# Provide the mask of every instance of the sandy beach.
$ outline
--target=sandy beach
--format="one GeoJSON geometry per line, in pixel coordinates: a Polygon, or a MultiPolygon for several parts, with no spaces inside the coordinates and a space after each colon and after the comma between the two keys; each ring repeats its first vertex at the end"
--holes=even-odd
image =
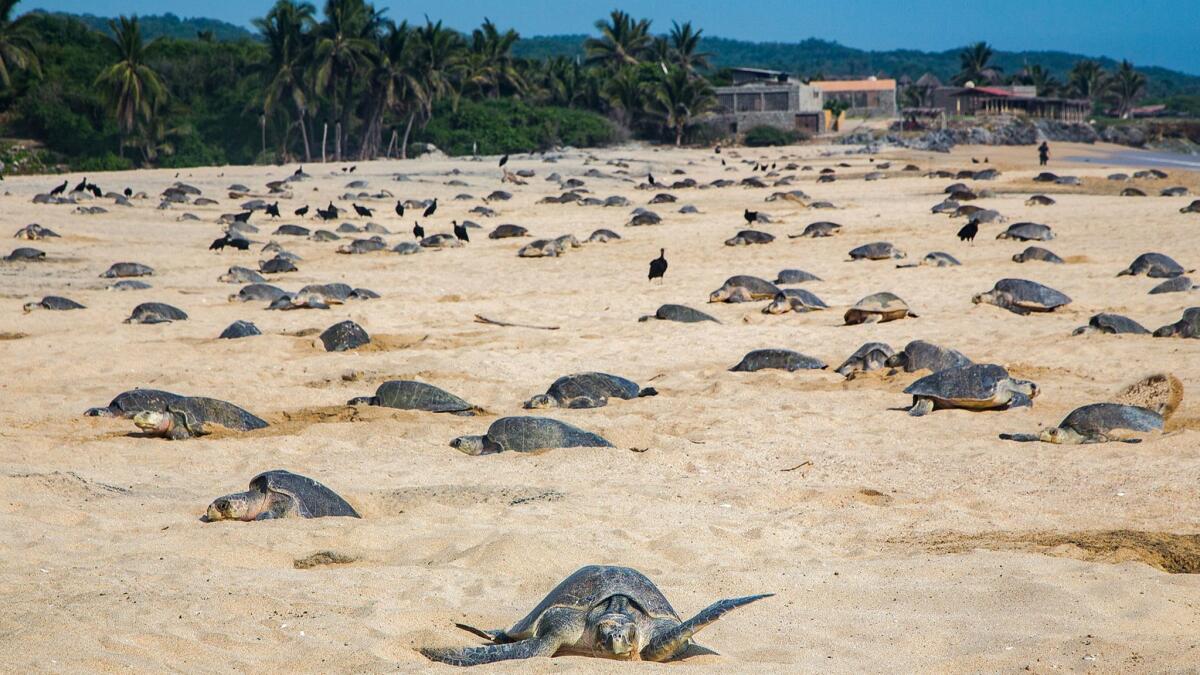
{"type": "Polygon", "coordinates": [[[479,644],[454,622],[496,629],[520,619],[560,580],[584,564],[627,565],[648,574],[684,618],[723,597],[775,593],[707,627],[696,641],[718,653],[658,666],[569,657],[491,664],[485,672],[629,672],[633,668],[702,672],[1194,672],[1200,662],[1200,395],[1200,341],[1131,335],[1070,335],[1098,311],[1126,314],[1153,331],[1200,303],[1200,291],[1147,295],[1158,279],[1116,276],[1140,252],[1163,252],[1190,269],[1200,267],[1200,215],[1178,212],[1200,194],[1200,174],[1169,168],[1167,180],[1108,181],[1107,149],[1057,144],[1048,170],[1082,178],[1080,187],[1037,183],[1034,148],[959,147],[952,153],[843,154],[845,147],[674,149],[641,146],[512,157],[507,168],[534,170],[526,186],[502,185],[495,158],[360,162],[352,176],[332,164],[312,164],[275,221],[258,212],[250,251],[209,251],[221,214],[240,211],[227,186],[242,182],[257,196],[297,166],[135,171],[88,176],[106,190],[146,191],[150,197],[91,216],[31,200],[71,176],[5,177],[0,205],[6,235],[36,221],[62,238],[7,244],[45,250],[44,262],[0,265],[0,663],[13,672],[463,672],[428,661],[416,648],[479,644]],[[920,374],[872,372],[848,381],[832,370],[866,341],[902,345],[926,339],[1036,382],[1042,391],[1030,409],[907,416],[904,388],[920,374]],[[584,371],[613,372],[660,393],[595,409],[537,411],[602,435],[616,446],[468,457],[448,446],[455,436],[481,433],[563,375],[584,371]],[[1174,372],[1190,390],[1164,435],[1140,444],[1058,445],[1001,441],[999,433],[1036,431],[1156,370],[1174,372]],[[178,441],[143,437],[129,420],[81,415],[135,386],[225,399],[269,421],[268,429],[178,441]],[[244,489],[252,475],[277,467],[313,477],[343,495],[364,517],[205,523],[200,518],[213,498],[244,489]],[[394,199],[440,199],[426,232],[451,232],[451,219],[477,221],[470,245],[445,251],[340,255],[335,243],[270,234],[279,225],[381,224],[389,247],[411,239],[412,218],[393,214],[394,199]],[[381,295],[320,310],[266,311],[264,303],[228,302],[240,286],[216,280],[230,265],[256,267],[271,239],[300,256],[299,271],[269,278],[289,292],[311,283],[343,282],[381,295]],[[736,273],[772,279],[783,268],[801,268],[823,279],[807,284],[831,309],[771,316],[764,303],[706,304],[709,294],[736,273]],[[972,246],[953,236],[965,220],[930,213],[952,179],[923,177],[930,170],[980,169],[984,155],[1002,176],[968,184],[997,194],[971,203],[1001,211],[1008,223],[985,225],[972,246]],[[415,379],[441,387],[488,411],[475,418],[345,404],[391,379],[415,379]],[[1028,278],[1065,292],[1074,301],[1053,313],[1021,316],[970,299],[1004,277],[1028,278]],[[520,224],[538,238],[613,229],[622,240],[582,246],[556,258],[518,258],[529,238],[490,240],[485,234],[501,223],[520,224]],[[660,181],[742,179],[753,172],[738,159],[776,162],[796,183],[781,188],[635,189],[649,171],[660,181]],[[353,179],[396,198],[358,201],[377,214],[323,223],[290,215],[301,205],[339,204],[353,179]],[[728,372],[747,351],[767,347],[793,349],[829,363],[828,370],[728,372]],[[879,290],[899,294],[920,318],[845,327],[843,311],[879,290]],[[891,241],[914,262],[930,251],[948,251],[961,267],[898,269],[894,260],[848,262],[849,249],[873,241],[891,241]],[[1067,264],[1011,261],[1028,243],[994,238],[1020,220],[1049,224],[1058,237],[1045,244],[1067,264]],[[628,208],[536,203],[564,191],[549,174],[582,178],[594,197],[628,197],[628,208]],[[327,353],[314,333],[347,318],[367,329],[373,344],[355,351],[327,353]],[[152,289],[117,293],[99,275],[119,260],[150,265],[152,289]],[[190,314],[189,320],[157,325],[123,324],[135,304],[166,301],[190,314]],[[768,213],[771,244],[730,248],[723,242],[745,227],[744,208],[768,213]],[[159,193],[179,179],[219,203],[157,210],[159,193]],[[722,323],[638,322],[666,302],[709,312],[722,323]],[[44,295],[64,295],[87,306],[74,312],[21,311],[44,295]],[[239,318],[255,322],[264,335],[233,341],[215,337],[239,318]],[[793,188],[837,207],[826,211],[766,196],[793,188]],[[489,218],[467,213],[497,188],[514,194],[489,218]],[[844,226],[835,238],[787,238],[822,219],[844,226]],[[647,283],[647,264],[664,247],[670,266],[663,282],[647,283]],[[785,171],[786,162],[837,169],[837,182],[817,184],[817,171],[785,171]],[[638,205],[662,215],[661,226],[626,227],[638,205]],[[326,550],[353,561],[305,568],[295,562],[326,550]],[[550,330],[480,324],[474,316],[558,328],[550,330]],[[1053,207],[1024,205],[1034,192],[1054,196],[1053,207]],[[1159,197],[1159,189],[1186,185],[1189,196],[1159,197]],[[886,181],[862,177],[886,160],[886,181]],[[1144,199],[1118,196],[1129,185],[1146,190],[1144,199]],[[659,191],[679,201],[646,206],[659,191]]]}

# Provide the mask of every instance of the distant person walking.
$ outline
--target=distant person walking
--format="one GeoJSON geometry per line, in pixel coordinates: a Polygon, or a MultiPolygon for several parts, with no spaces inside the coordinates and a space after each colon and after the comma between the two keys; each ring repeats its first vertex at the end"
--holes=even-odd
{"type": "Polygon", "coordinates": [[[1043,141],[1039,147],[1038,150],[1040,165],[1042,166],[1046,166],[1048,162],[1049,156],[1049,147],[1046,141],[1043,141]]]}

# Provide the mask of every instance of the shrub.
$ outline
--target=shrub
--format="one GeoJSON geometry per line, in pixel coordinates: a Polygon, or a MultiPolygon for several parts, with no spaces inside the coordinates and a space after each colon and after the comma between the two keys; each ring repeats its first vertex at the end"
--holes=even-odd
{"type": "Polygon", "coordinates": [[[795,144],[799,139],[798,134],[794,131],[785,130],[770,126],[762,125],[751,128],[745,133],[744,144],[751,147],[779,146],[795,144]]]}
{"type": "Polygon", "coordinates": [[[568,145],[576,147],[594,147],[610,144],[615,137],[615,130],[608,120],[592,112],[556,107],[535,107],[518,100],[504,99],[478,102],[462,101],[456,110],[445,104],[436,107],[430,124],[413,135],[420,141],[431,143],[450,156],[471,154],[474,144],[480,154],[497,154],[527,152],[549,149],[558,145],[568,145]]]}
{"type": "Polygon", "coordinates": [[[77,172],[96,172],[129,170],[133,168],[133,161],[127,157],[119,157],[111,152],[102,155],[79,158],[71,161],[71,168],[77,172]]]}

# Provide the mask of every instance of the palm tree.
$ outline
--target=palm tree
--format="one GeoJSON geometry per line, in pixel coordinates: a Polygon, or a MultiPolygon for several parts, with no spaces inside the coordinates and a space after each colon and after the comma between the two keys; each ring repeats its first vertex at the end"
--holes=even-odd
{"type": "Polygon", "coordinates": [[[27,14],[13,20],[12,15],[13,10],[20,0],[0,0],[0,82],[5,90],[11,87],[11,74],[13,70],[26,70],[36,75],[41,75],[40,65],[34,46],[38,38],[30,25],[31,15],[27,14]]]}
{"type": "Polygon", "coordinates": [[[350,101],[356,75],[369,71],[376,49],[375,39],[382,21],[381,14],[362,0],[327,0],[324,10],[325,21],[318,25],[311,66],[313,89],[327,95],[331,103],[332,118],[335,123],[335,161],[341,161],[343,140],[348,137],[350,101]]]}
{"type": "Polygon", "coordinates": [[[494,23],[486,18],[481,27],[473,31],[469,52],[466,58],[467,68],[471,74],[469,78],[481,92],[486,89],[492,98],[498,98],[503,87],[518,95],[524,92],[525,83],[512,55],[512,47],[519,39],[519,34],[511,28],[501,33],[494,23]]]}
{"type": "Polygon", "coordinates": [[[444,28],[441,21],[434,23],[426,19],[426,25],[417,29],[414,62],[414,71],[425,93],[422,112],[423,122],[427,123],[432,114],[432,106],[436,101],[449,98],[456,103],[463,70],[464,41],[457,32],[444,28]]]}
{"type": "Polygon", "coordinates": [[[1093,100],[1102,94],[1106,86],[1107,77],[1099,63],[1089,60],[1081,60],[1076,62],[1068,74],[1068,86],[1071,93],[1079,98],[1093,100]]]}
{"type": "Polygon", "coordinates": [[[595,25],[600,34],[599,38],[588,38],[584,44],[588,63],[601,65],[613,69],[626,65],[636,65],[651,46],[652,40],[649,32],[650,20],[633,20],[628,13],[618,10],[611,11],[609,22],[597,21],[595,25]]]}
{"type": "Polygon", "coordinates": [[[621,125],[627,128],[633,124],[635,115],[646,108],[647,95],[646,86],[642,77],[642,68],[630,65],[626,65],[610,75],[603,81],[602,90],[603,97],[613,115],[621,125]]]}
{"type": "Polygon", "coordinates": [[[700,37],[704,30],[693,30],[691,22],[686,22],[681,25],[674,22],[670,32],[669,39],[674,59],[674,63],[689,73],[694,73],[698,70],[705,70],[710,67],[709,58],[712,53],[699,51],[700,37]]]}
{"type": "Polygon", "coordinates": [[[661,119],[667,129],[674,132],[674,142],[677,147],[681,145],[685,130],[698,116],[712,107],[716,101],[715,95],[706,80],[690,77],[687,71],[681,68],[673,68],[659,78],[651,90],[648,106],[648,112],[661,119]]]}
{"type": "Polygon", "coordinates": [[[109,43],[116,53],[117,61],[102,71],[95,81],[96,86],[102,87],[117,123],[121,138],[118,150],[122,157],[126,138],[140,125],[151,126],[157,111],[167,97],[166,89],[159,76],[146,62],[147,56],[157,45],[158,39],[144,43],[137,18],[122,17],[108,22],[112,35],[108,37],[109,43]]]}
{"type": "Polygon", "coordinates": [[[960,53],[960,71],[953,80],[960,85],[970,82],[981,84],[991,83],[998,79],[1000,69],[992,66],[990,62],[993,55],[993,49],[985,42],[978,42],[969,46],[960,53]]]}
{"type": "Polygon", "coordinates": [[[1016,78],[1020,83],[1036,87],[1036,96],[1052,96],[1058,93],[1061,85],[1058,81],[1046,68],[1039,64],[1034,64],[1024,67],[1016,78]]]}
{"type": "Polygon", "coordinates": [[[1120,65],[1108,81],[1107,91],[1112,100],[1116,103],[1118,112],[1122,119],[1129,119],[1132,115],[1132,109],[1144,92],[1146,84],[1146,79],[1144,75],[1136,71],[1129,61],[1123,60],[1120,65]]]}
{"type": "Polygon", "coordinates": [[[425,92],[420,81],[416,61],[418,42],[415,31],[404,21],[398,25],[390,24],[378,44],[377,57],[369,78],[368,105],[369,116],[360,155],[360,159],[367,159],[377,155],[381,144],[384,113],[390,110],[408,118],[401,149],[402,157],[406,157],[407,141],[417,112],[425,106],[425,92]]]}
{"type": "MultiPolygon", "coordinates": [[[[314,24],[315,7],[307,2],[298,3],[293,0],[278,0],[265,18],[255,19],[253,23],[263,35],[267,43],[269,58],[266,68],[266,87],[263,93],[263,114],[269,116],[278,110],[287,116],[286,108],[282,104],[291,104],[296,109],[297,119],[286,126],[289,130],[296,125],[300,127],[304,146],[305,162],[312,162],[307,122],[310,94],[304,74],[305,61],[311,54],[311,37],[309,32],[314,24]]],[[[284,142],[285,153],[287,142],[285,133],[284,142]]]]}

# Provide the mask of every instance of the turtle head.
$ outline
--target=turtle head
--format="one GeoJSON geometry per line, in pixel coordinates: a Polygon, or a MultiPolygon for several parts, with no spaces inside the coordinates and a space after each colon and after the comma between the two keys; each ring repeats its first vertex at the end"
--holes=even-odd
{"type": "Polygon", "coordinates": [[[723,302],[730,296],[730,290],[726,288],[721,288],[711,293],[708,302],[710,303],[723,302]]]}
{"type": "Polygon", "coordinates": [[[40,309],[43,305],[39,302],[31,302],[23,304],[23,312],[28,313],[36,309],[40,309]]]}
{"type": "Polygon", "coordinates": [[[134,415],[133,420],[134,424],[144,432],[150,435],[161,436],[166,436],[171,430],[174,424],[174,416],[170,413],[159,411],[144,410],[134,415]]]}
{"type": "Polygon", "coordinates": [[[452,440],[450,446],[468,455],[477,456],[485,453],[485,449],[484,436],[472,436],[471,435],[458,437],[452,440]]]}
{"type": "Polygon", "coordinates": [[[1073,434],[1070,430],[1059,427],[1051,427],[1040,430],[1039,434],[1039,439],[1044,442],[1058,444],[1067,444],[1072,442],[1069,437],[1073,434]]]}
{"type": "Polygon", "coordinates": [[[206,513],[206,521],[211,522],[225,520],[253,521],[265,509],[265,493],[254,491],[249,492],[235,493],[221,497],[213,501],[208,507],[206,513]]]}
{"type": "Polygon", "coordinates": [[[761,311],[765,314],[770,314],[774,315],[788,312],[791,308],[791,304],[786,296],[782,297],[777,297],[761,311]]]}
{"type": "Polygon", "coordinates": [[[977,304],[988,301],[990,297],[988,293],[977,293],[972,298],[972,303],[977,304]]]}
{"type": "Polygon", "coordinates": [[[525,402],[523,407],[526,409],[538,409],[552,407],[554,402],[548,395],[540,394],[532,397],[532,398],[525,402]]]}
{"type": "Polygon", "coordinates": [[[620,613],[610,613],[601,617],[596,625],[593,643],[593,650],[597,655],[612,658],[627,659],[634,658],[638,651],[639,638],[637,625],[633,618],[626,614],[620,613]]]}
{"type": "Polygon", "coordinates": [[[1040,389],[1037,384],[1031,381],[1019,380],[1013,379],[1013,389],[1027,396],[1031,399],[1035,398],[1040,394],[1040,389]]]}

